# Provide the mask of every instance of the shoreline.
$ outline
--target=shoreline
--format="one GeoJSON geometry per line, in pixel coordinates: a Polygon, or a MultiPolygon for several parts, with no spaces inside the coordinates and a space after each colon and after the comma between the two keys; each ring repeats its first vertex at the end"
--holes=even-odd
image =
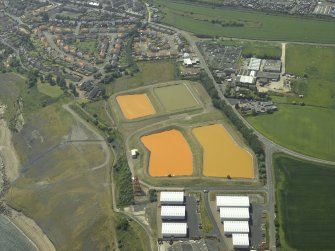
{"type": "MultiPolygon", "coordinates": [[[[53,244],[47,236],[34,220],[15,210],[7,206],[10,210],[11,216],[2,215],[6,217],[18,230],[37,250],[42,251],[56,251],[56,250],[53,244]]],[[[20,176],[19,171],[20,163],[14,147],[12,141],[12,134],[8,127],[6,122],[4,119],[0,119],[0,152],[3,158],[4,165],[3,178],[7,180],[10,183],[16,180],[20,176]]]]}

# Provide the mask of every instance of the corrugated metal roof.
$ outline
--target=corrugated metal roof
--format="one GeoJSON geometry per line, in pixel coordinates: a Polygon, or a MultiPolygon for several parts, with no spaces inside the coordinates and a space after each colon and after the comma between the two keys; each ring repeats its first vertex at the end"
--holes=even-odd
{"type": "Polygon", "coordinates": [[[161,216],[164,217],[172,216],[181,217],[185,217],[185,206],[162,206],[161,209],[161,216]]]}
{"type": "Polygon", "coordinates": [[[220,218],[229,219],[229,218],[234,219],[249,219],[249,209],[245,207],[220,207],[220,218]]]}
{"type": "Polygon", "coordinates": [[[217,206],[220,207],[248,207],[250,206],[249,197],[247,196],[221,196],[217,195],[216,198],[217,206]]]}
{"type": "Polygon", "coordinates": [[[232,238],[233,246],[244,246],[248,247],[249,245],[249,238],[248,234],[232,234],[232,238]]]}
{"type": "Polygon", "coordinates": [[[186,235],[187,233],[187,223],[170,222],[168,223],[162,223],[162,232],[163,236],[165,234],[174,235],[172,234],[181,235],[186,235]]]}
{"type": "Polygon", "coordinates": [[[224,228],[224,232],[235,233],[249,233],[249,222],[247,221],[225,221],[223,222],[224,228]]]}
{"type": "Polygon", "coordinates": [[[175,192],[177,191],[171,192],[165,191],[160,193],[160,202],[183,202],[184,200],[184,192],[175,192]]]}

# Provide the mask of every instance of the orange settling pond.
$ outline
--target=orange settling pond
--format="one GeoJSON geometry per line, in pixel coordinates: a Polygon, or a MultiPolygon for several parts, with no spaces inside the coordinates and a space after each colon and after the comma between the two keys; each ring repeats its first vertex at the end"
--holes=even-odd
{"type": "Polygon", "coordinates": [[[155,110],[146,94],[135,94],[133,95],[125,95],[117,96],[116,99],[118,103],[125,118],[129,119],[133,119],[142,117],[154,114],[156,113],[155,110]]]}
{"type": "Polygon", "coordinates": [[[216,124],[212,125],[195,128],[192,131],[196,138],[203,148],[203,174],[206,176],[225,177],[229,176],[233,178],[235,177],[242,178],[254,178],[253,162],[253,158],[250,153],[239,146],[225,128],[221,124],[216,124]]]}
{"type": "Polygon", "coordinates": [[[175,130],[166,131],[145,136],[141,137],[141,141],[150,152],[149,165],[149,174],[152,176],[166,176],[170,175],[174,176],[191,175],[192,173],[192,153],[190,148],[187,142],[183,136],[179,131],[175,130]]]}

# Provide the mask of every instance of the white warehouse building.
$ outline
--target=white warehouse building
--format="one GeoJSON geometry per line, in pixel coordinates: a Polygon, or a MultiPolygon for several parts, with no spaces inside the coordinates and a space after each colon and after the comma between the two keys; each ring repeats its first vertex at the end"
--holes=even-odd
{"type": "Polygon", "coordinates": [[[162,205],[165,204],[171,205],[178,204],[184,204],[184,193],[183,191],[179,192],[175,191],[172,192],[168,191],[162,191],[160,194],[160,202],[162,205]]]}
{"type": "Polygon", "coordinates": [[[167,220],[171,219],[178,220],[182,220],[186,218],[186,213],[185,206],[181,205],[179,206],[161,206],[161,216],[162,220],[167,220]]]}
{"type": "Polygon", "coordinates": [[[234,233],[244,233],[248,234],[249,232],[249,222],[247,221],[225,221],[223,222],[224,230],[225,235],[231,235],[234,233]]]}
{"type": "Polygon", "coordinates": [[[234,248],[249,248],[249,238],[248,234],[237,234],[233,233],[232,236],[232,241],[234,248]]]}
{"type": "Polygon", "coordinates": [[[223,196],[217,195],[219,196],[216,196],[217,209],[218,211],[220,207],[242,207],[249,208],[250,204],[249,197],[247,196],[223,196]]]}
{"type": "Polygon", "coordinates": [[[220,207],[220,218],[222,222],[228,220],[244,220],[248,221],[250,217],[249,212],[249,208],[243,207],[220,207]]]}
{"type": "Polygon", "coordinates": [[[171,237],[187,237],[187,223],[169,222],[170,223],[163,222],[162,225],[162,237],[164,238],[171,237]]]}

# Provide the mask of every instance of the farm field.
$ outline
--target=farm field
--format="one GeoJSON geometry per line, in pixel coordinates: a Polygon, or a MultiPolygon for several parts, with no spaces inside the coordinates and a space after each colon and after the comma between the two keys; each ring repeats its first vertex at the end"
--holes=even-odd
{"type": "Polygon", "coordinates": [[[203,147],[203,174],[206,176],[221,177],[225,177],[229,176],[233,178],[254,178],[253,162],[253,158],[251,154],[239,146],[223,126],[219,124],[211,125],[194,128],[192,131],[196,138],[203,147]]]}
{"type": "Polygon", "coordinates": [[[154,92],[165,109],[167,111],[172,111],[182,109],[191,108],[197,106],[198,104],[188,88],[185,84],[175,84],[177,85],[172,85],[154,88],[154,92]]]}
{"type": "Polygon", "coordinates": [[[150,176],[177,176],[190,175],[192,174],[193,166],[192,153],[188,144],[184,137],[179,131],[175,130],[170,130],[156,133],[141,137],[141,140],[150,153],[149,162],[149,166],[148,171],[150,176]]]}
{"type": "Polygon", "coordinates": [[[132,95],[121,95],[116,97],[116,99],[118,103],[125,118],[129,119],[133,119],[147,116],[152,115],[156,113],[154,108],[146,94],[134,94],[132,95]]]}
{"type": "Polygon", "coordinates": [[[333,188],[333,181],[335,177],[335,167],[309,162],[294,158],[284,154],[275,154],[273,158],[276,182],[276,194],[278,210],[278,217],[280,229],[280,233],[281,249],[290,251],[297,250],[311,251],[318,250],[333,250],[334,246],[332,237],[335,231],[335,217],[334,213],[335,207],[335,191],[333,188]]]}
{"type": "Polygon", "coordinates": [[[288,16],[278,14],[276,15],[253,11],[246,11],[228,8],[216,8],[214,9],[210,6],[193,4],[189,2],[179,1],[173,1],[154,0],[151,2],[157,5],[164,15],[162,22],[193,33],[197,35],[233,37],[239,38],[258,39],[267,40],[317,42],[324,43],[333,43],[335,40],[335,33],[333,32],[334,22],[327,20],[288,16]]]}
{"type": "Polygon", "coordinates": [[[295,45],[288,45],[286,55],[287,59],[286,68],[286,72],[302,76],[306,74],[308,77],[304,84],[299,84],[300,86],[294,87],[304,94],[304,98],[300,99],[295,95],[279,97],[273,95],[273,100],[279,104],[279,111],[271,115],[251,117],[247,117],[247,120],[260,132],[277,143],[298,152],[319,158],[330,160],[335,160],[335,152],[332,150],[335,146],[335,135],[333,129],[335,125],[335,87],[333,83],[335,76],[335,48],[295,45]],[[293,100],[297,103],[303,101],[305,106],[292,105],[293,100]]]}
{"type": "Polygon", "coordinates": [[[57,97],[61,96],[63,94],[63,90],[58,86],[51,86],[50,84],[46,83],[38,83],[37,86],[38,91],[48,96],[56,98],[57,97]]]}

